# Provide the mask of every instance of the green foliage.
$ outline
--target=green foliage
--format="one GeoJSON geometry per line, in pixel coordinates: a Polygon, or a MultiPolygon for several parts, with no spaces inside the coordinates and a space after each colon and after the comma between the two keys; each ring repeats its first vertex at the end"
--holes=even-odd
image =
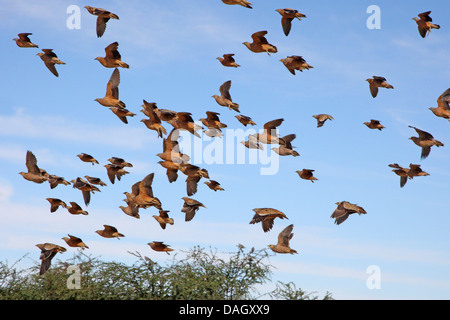
{"type": "MultiPolygon", "coordinates": [[[[244,250],[244,246],[239,246],[236,252],[219,254],[215,251],[196,247],[187,251],[183,259],[176,254],[166,265],[162,265],[142,256],[138,253],[130,253],[139,258],[131,266],[116,262],[106,262],[85,254],[82,250],[66,261],[54,260],[51,267],[44,275],[40,276],[38,262],[33,268],[17,270],[15,265],[10,266],[4,262],[0,262],[0,299],[55,300],[68,300],[72,299],[93,300],[137,300],[141,299],[158,300],[210,300],[255,299],[267,295],[274,299],[311,299],[310,295],[296,288],[292,283],[284,284],[280,281],[274,291],[260,295],[254,287],[271,280],[272,267],[268,262],[269,255],[266,250],[244,250]],[[74,265],[78,266],[80,284],[78,288],[70,288],[75,274],[68,267],[74,265]]],[[[328,292],[324,299],[330,299],[328,292]]]]}

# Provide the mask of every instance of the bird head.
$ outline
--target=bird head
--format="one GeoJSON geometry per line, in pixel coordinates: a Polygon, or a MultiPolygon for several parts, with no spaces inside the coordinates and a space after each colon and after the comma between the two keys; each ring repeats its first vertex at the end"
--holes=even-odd
{"type": "Polygon", "coordinates": [[[271,244],[267,246],[269,247],[269,248],[273,250],[273,247],[274,249],[275,245],[271,244]]]}
{"type": "Polygon", "coordinates": [[[411,19],[415,21],[416,21],[416,22],[420,20],[419,18],[415,17],[411,19]]]}
{"type": "Polygon", "coordinates": [[[36,54],[38,55],[36,56],[43,56],[45,54],[41,52],[36,54]]]}
{"type": "Polygon", "coordinates": [[[248,49],[250,47],[250,43],[248,42],[243,42],[243,43],[248,49]]]}
{"type": "Polygon", "coordinates": [[[101,57],[97,57],[93,60],[97,60],[99,61],[103,58],[101,57]]]}

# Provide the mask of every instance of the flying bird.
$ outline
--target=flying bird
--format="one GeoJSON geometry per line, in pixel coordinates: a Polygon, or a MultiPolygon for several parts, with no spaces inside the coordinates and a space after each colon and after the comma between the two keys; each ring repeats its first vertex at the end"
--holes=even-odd
{"type": "Polygon", "coordinates": [[[283,143],[281,139],[279,137],[277,133],[277,128],[281,125],[284,120],[285,119],[282,118],[273,120],[270,121],[265,123],[263,127],[263,132],[261,133],[256,133],[255,135],[259,142],[266,144],[281,144],[283,143]]]}
{"type": "Polygon", "coordinates": [[[220,96],[218,95],[214,95],[212,96],[215,100],[220,106],[228,107],[230,109],[228,110],[233,110],[237,112],[241,112],[239,110],[239,104],[236,103],[232,101],[231,95],[229,91],[231,87],[231,80],[229,80],[225,82],[219,87],[220,96]]]}
{"type": "Polygon", "coordinates": [[[381,130],[385,128],[385,126],[381,125],[380,121],[378,120],[371,119],[370,122],[366,122],[362,123],[365,124],[368,128],[373,129],[377,129],[381,131],[381,130]]]}
{"type": "Polygon", "coordinates": [[[202,124],[208,128],[208,130],[204,132],[209,136],[213,137],[218,136],[222,136],[221,129],[226,128],[227,128],[227,125],[221,122],[219,118],[220,113],[210,111],[206,111],[207,117],[208,118],[203,118],[199,119],[202,123],[202,124]]]}
{"type": "Polygon", "coordinates": [[[105,57],[96,57],[95,60],[98,60],[104,67],[109,68],[115,68],[120,67],[125,68],[129,68],[129,65],[121,60],[121,55],[118,50],[118,46],[119,46],[118,42],[113,42],[105,48],[105,57]]]}
{"type": "Polygon", "coordinates": [[[67,209],[70,214],[77,215],[88,215],[88,212],[82,209],[80,205],[79,205],[75,202],[71,201],[73,202],[69,202],[70,206],[67,206],[67,209]]]}
{"type": "Polygon", "coordinates": [[[77,177],[77,178],[71,181],[73,185],[72,186],[77,189],[81,191],[84,201],[85,205],[88,206],[90,202],[91,198],[91,192],[93,193],[97,191],[100,192],[100,188],[99,190],[96,186],[90,184],[86,181],[83,179],[79,177],[77,177]]]}
{"type": "Polygon", "coordinates": [[[322,127],[327,120],[334,120],[334,119],[331,115],[327,114],[317,114],[312,116],[317,120],[317,127],[322,127]]]}
{"type": "Polygon", "coordinates": [[[126,104],[119,99],[119,89],[118,87],[120,83],[120,74],[119,69],[115,68],[111,75],[106,87],[106,92],[104,97],[95,99],[100,105],[107,107],[125,108],[126,104]]]}
{"type": "Polygon", "coordinates": [[[107,186],[107,184],[103,182],[100,178],[96,177],[92,177],[92,176],[85,175],[84,177],[86,178],[88,182],[95,185],[106,186],[107,186]]]}
{"type": "Polygon", "coordinates": [[[333,212],[331,216],[331,218],[335,219],[334,223],[338,225],[342,223],[348,218],[350,214],[358,213],[358,215],[365,214],[367,213],[362,207],[352,203],[345,201],[341,201],[343,202],[338,202],[336,203],[337,207],[333,212]]]}
{"type": "Polygon", "coordinates": [[[211,190],[216,191],[224,191],[224,190],[220,185],[220,183],[214,180],[210,180],[205,182],[204,182],[211,190]]]}
{"type": "Polygon", "coordinates": [[[197,125],[194,121],[190,112],[177,112],[177,117],[174,119],[170,121],[170,123],[175,129],[188,131],[189,132],[195,136],[199,138],[201,138],[201,137],[197,132],[197,131],[202,129],[201,125],[197,125]]]}
{"type": "Polygon", "coordinates": [[[294,134],[289,134],[279,139],[280,146],[278,147],[273,147],[272,150],[281,156],[287,156],[291,155],[295,157],[300,156],[298,152],[293,149],[294,148],[291,143],[296,137],[296,135],[294,134]]]}
{"type": "Polygon", "coordinates": [[[123,167],[117,165],[111,164],[107,164],[103,166],[106,168],[107,174],[108,177],[111,183],[114,184],[116,178],[120,181],[123,175],[129,174],[129,172],[123,169],[123,167]]]}
{"type": "Polygon", "coordinates": [[[252,210],[255,212],[255,213],[251,221],[250,220],[250,224],[255,224],[261,222],[262,228],[264,232],[266,232],[270,231],[273,227],[274,223],[274,219],[278,218],[283,219],[288,219],[286,215],[282,212],[276,209],[270,208],[256,208],[252,210]]]}
{"type": "Polygon", "coordinates": [[[137,207],[146,209],[147,208],[153,206],[162,211],[161,203],[159,199],[154,196],[152,186],[154,175],[154,173],[150,173],[141,180],[132,185],[132,193],[125,193],[129,198],[130,202],[136,205],[137,207]]]}
{"type": "Polygon", "coordinates": [[[174,224],[174,220],[173,219],[169,217],[168,212],[171,212],[167,210],[159,210],[159,215],[153,215],[153,216],[155,219],[160,225],[162,229],[165,229],[167,224],[173,225],[174,224]]]}
{"type": "Polygon", "coordinates": [[[41,244],[37,244],[36,247],[38,247],[41,251],[40,257],[41,261],[40,270],[39,275],[42,275],[47,272],[51,265],[52,260],[58,252],[62,253],[68,250],[63,247],[52,243],[45,243],[41,244]]]}
{"type": "Polygon", "coordinates": [[[109,108],[123,123],[128,124],[128,120],[127,117],[134,117],[136,114],[124,108],[114,107],[109,107],[109,108]]]}
{"type": "Polygon", "coordinates": [[[90,14],[97,16],[96,27],[96,33],[98,38],[102,37],[106,29],[107,23],[110,19],[114,19],[119,20],[119,17],[115,14],[111,12],[101,8],[97,8],[89,6],[85,6],[85,7],[90,14]]]}
{"type": "Polygon", "coordinates": [[[81,248],[82,250],[90,248],[82,241],[82,239],[69,234],[68,233],[68,237],[63,237],[62,239],[66,242],[68,246],[77,248],[81,248]]]}
{"type": "Polygon", "coordinates": [[[61,61],[53,51],[53,49],[42,49],[43,52],[41,52],[37,54],[41,59],[44,63],[45,65],[50,71],[53,74],[57,77],[59,76],[55,66],[57,64],[62,64],[62,65],[66,64],[65,62],[61,61]]]}
{"type": "Polygon", "coordinates": [[[24,48],[38,48],[38,45],[32,43],[29,37],[33,33],[20,33],[19,32],[18,37],[13,39],[19,47],[24,48]]]}
{"type": "Polygon", "coordinates": [[[50,212],[52,212],[52,213],[58,210],[59,207],[67,208],[67,204],[63,201],[61,199],[55,198],[46,198],[46,199],[50,204],[50,212]]]}
{"type": "Polygon", "coordinates": [[[397,174],[400,178],[400,187],[404,187],[408,179],[412,179],[417,176],[428,176],[429,174],[421,169],[421,166],[417,164],[410,164],[408,169],[401,166],[396,163],[392,163],[394,164],[389,164],[389,167],[394,168],[392,171],[397,174]]]}
{"type": "Polygon", "coordinates": [[[416,129],[415,130],[419,136],[417,137],[410,137],[409,139],[413,141],[416,145],[422,148],[421,157],[421,159],[425,159],[429,156],[431,149],[432,146],[440,147],[445,145],[442,142],[437,140],[429,133],[412,126],[407,126],[414,129],[416,129]]]}
{"type": "Polygon", "coordinates": [[[122,168],[127,167],[133,167],[133,164],[129,162],[122,158],[113,156],[107,160],[112,164],[118,166],[122,168]]]}
{"type": "Polygon", "coordinates": [[[281,21],[283,31],[286,36],[288,36],[290,32],[292,25],[292,21],[293,19],[297,19],[301,22],[301,18],[306,18],[306,15],[303,14],[294,9],[286,8],[284,9],[278,9],[274,10],[276,11],[282,16],[281,21]]]}
{"type": "Polygon", "coordinates": [[[185,220],[186,222],[191,221],[194,217],[199,208],[202,207],[206,208],[202,203],[194,199],[186,197],[183,197],[184,202],[181,211],[185,213],[185,220]]]}
{"type": "Polygon", "coordinates": [[[262,143],[260,143],[258,139],[256,134],[251,134],[250,136],[249,134],[247,141],[241,141],[241,145],[242,143],[246,148],[251,149],[257,149],[264,150],[262,143]]]}
{"type": "Polygon", "coordinates": [[[271,249],[271,250],[277,253],[284,254],[295,254],[298,252],[290,247],[290,241],[292,238],[294,234],[292,233],[293,229],[293,223],[285,228],[280,232],[278,236],[278,240],[276,245],[271,244],[267,246],[271,249]]]}
{"type": "Polygon", "coordinates": [[[81,153],[76,156],[79,158],[80,158],[80,160],[84,162],[91,163],[92,165],[99,164],[99,163],[94,157],[89,154],[83,153],[81,153]]]}
{"type": "Polygon", "coordinates": [[[380,86],[381,88],[394,89],[394,87],[388,83],[386,82],[386,78],[379,76],[374,76],[371,78],[369,78],[365,80],[369,83],[369,87],[372,97],[374,98],[377,96],[380,86]]]}
{"type": "Polygon", "coordinates": [[[50,186],[51,190],[52,189],[56,188],[59,184],[67,185],[70,185],[70,182],[67,181],[62,177],[54,175],[48,175],[47,179],[48,179],[50,186]]]}
{"type": "Polygon", "coordinates": [[[96,230],[96,233],[105,238],[116,238],[120,240],[120,237],[125,237],[125,235],[121,233],[119,233],[117,228],[113,226],[108,225],[104,225],[103,224],[104,228],[103,230],[96,230]]]}
{"type": "Polygon", "coordinates": [[[142,119],[141,122],[143,122],[148,129],[156,131],[158,135],[158,137],[162,138],[163,136],[167,134],[166,129],[162,126],[162,122],[158,115],[157,114],[154,109],[147,101],[143,100],[143,106],[144,114],[148,116],[150,118],[146,119],[142,119]]]}
{"type": "Polygon", "coordinates": [[[240,114],[235,116],[239,122],[243,124],[244,126],[251,125],[253,126],[257,124],[251,119],[251,117],[240,114]]]}
{"type": "Polygon", "coordinates": [[[303,70],[308,70],[314,67],[307,63],[305,59],[300,56],[295,55],[291,56],[287,56],[286,58],[280,60],[289,71],[291,73],[294,75],[296,74],[296,70],[303,72],[303,70]]]}
{"type": "Polygon", "coordinates": [[[432,23],[432,19],[430,16],[431,11],[429,11],[418,14],[419,18],[415,17],[411,19],[416,21],[419,33],[423,39],[424,38],[431,32],[431,29],[440,29],[440,26],[436,24],[432,23]]]}
{"type": "Polygon", "coordinates": [[[180,171],[184,173],[187,176],[186,181],[186,188],[187,194],[188,196],[192,196],[193,194],[197,193],[197,185],[201,178],[205,178],[209,179],[209,175],[206,169],[203,169],[197,166],[190,164],[184,164],[180,167],[180,171]]]}
{"type": "Polygon", "coordinates": [[[429,110],[431,110],[436,117],[441,117],[450,121],[450,108],[449,104],[450,100],[450,88],[446,90],[438,97],[437,102],[438,107],[430,107],[429,110]]]}
{"type": "Polygon", "coordinates": [[[179,131],[180,130],[173,128],[167,137],[163,139],[163,152],[156,155],[165,161],[170,161],[179,164],[186,163],[191,159],[188,155],[181,153],[178,141],[179,137],[179,131]]]}
{"type": "Polygon", "coordinates": [[[298,170],[296,171],[300,178],[306,180],[310,180],[313,184],[315,180],[319,180],[315,177],[314,178],[313,172],[316,170],[310,169],[301,169],[303,170],[298,170]]]}
{"type": "Polygon", "coordinates": [[[278,52],[277,47],[273,45],[268,42],[265,36],[268,32],[264,30],[265,31],[260,31],[256,32],[251,35],[252,40],[251,44],[250,42],[243,42],[244,45],[251,51],[255,53],[257,53],[266,52],[270,57],[270,53],[276,53],[278,52]]]}
{"type": "Polygon", "coordinates": [[[236,67],[234,68],[240,67],[240,65],[236,63],[234,57],[232,56],[236,55],[233,53],[231,54],[223,54],[223,57],[218,57],[216,58],[223,66],[228,67],[236,67]]]}
{"type": "Polygon", "coordinates": [[[249,1],[245,0],[222,0],[222,2],[228,5],[238,5],[243,6],[243,7],[252,9],[252,5],[249,1]]]}
{"type": "Polygon", "coordinates": [[[160,252],[165,252],[169,255],[170,255],[170,251],[174,251],[175,250],[169,247],[171,245],[167,245],[160,241],[154,241],[147,244],[154,250],[160,252]]]}
{"type": "Polygon", "coordinates": [[[34,182],[40,184],[44,182],[44,181],[48,181],[48,175],[45,170],[40,169],[37,165],[37,161],[36,157],[32,152],[28,150],[26,154],[26,164],[27,172],[19,172],[19,174],[23,176],[23,178],[29,181],[34,182]]]}

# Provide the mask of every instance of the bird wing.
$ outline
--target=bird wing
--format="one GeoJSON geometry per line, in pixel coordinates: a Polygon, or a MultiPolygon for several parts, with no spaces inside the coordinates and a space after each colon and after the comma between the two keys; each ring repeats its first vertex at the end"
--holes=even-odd
{"type": "Polygon", "coordinates": [[[450,111],[450,105],[449,107],[450,97],[450,88],[449,88],[441,94],[437,100],[438,106],[438,108],[440,108],[444,110],[450,111]]]}
{"type": "Polygon", "coordinates": [[[119,95],[119,92],[118,87],[120,83],[120,72],[116,67],[115,69],[111,75],[111,76],[108,82],[107,87],[106,96],[112,97],[116,99],[118,99],[119,95]]]}
{"type": "Polygon", "coordinates": [[[433,139],[433,136],[429,133],[427,132],[412,126],[408,126],[411,128],[415,129],[415,130],[418,134],[420,139],[424,139],[426,140],[433,139]]]}
{"type": "Polygon", "coordinates": [[[229,92],[229,91],[231,87],[231,80],[228,80],[221,85],[219,89],[221,96],[227,99],[231,100],[231,96],[229,92]]]}
{"type": "Polygon", "coordinates": [[[105,48],[106,57],[109,58],[120,60],[121,58],[121,56],[117,49],[119,45],[118,42],[113,42],[105,48]]]}
{"type": "Polygon", "coordinates": [[[346,201],[345,200],[342,204],[346,211],[351,211],[359,213],[363,213],[365,214],[366,212],[362,207],[348,202],[346,201]]]}
{"type": "Polygon", "coordinates": [[[268,122],[264,124],[264,129],[266,130],[270,130],[274,129],[280,125],[285,120],[282,118],[278,119],[276,119],[268,122]]]}
{"type": "Polygon", "coordinates": [[[429,16],[431,12],[432,11],[426,11],[428,12],[424,12],[417,15],[423,20],[431,22],[432,20],[433,19],[429,16]]]}
{"type": "Polygon", "coordinates": [[[278,236],[278,245],[282,246],[289,247],[289,242],[292,238],[294,234],[292,233],[293,229],[293,224],[291,224],[281,231],[278,236]]]}
{"type": "Polygon", "coordinates": [[[28,42],[31,42],[30,38],[28,36],[33,34],[31,33],[19,33],[18,36],[20,40],[28,42]]]}
{"type": "Polygon", "coordinates": [[[266,31],[258,31],[260,32],[256,32],[251,35],[252,38],[254,43],[257,44],[268,44],[268,42],[265,36],[268,32],[266,31]]]}
{"type": "Polygon", "coordinates": [[[109,20],[111,18],[106,17],[98,16],[96,23],[96,27],[97,37],[99,37],[100,38],[104,33],[106,29],[106,24],[109,20]]]}
{"type": "Polygon", "coordinates": [[[292,24],[292,22],[293,18],[285,17],[287,16],[282,16],[281,21],[282,26],[284,34],[287,36],[290,32],[292,24]]]}
{"type": "Polygon", "coordinates": [[[37,160],[35,156],[31,151],[27,151],[26,156],[26,166],[28,170],[28,172],[36,174],[40,174],[41,171],[37,165],[37,160]]]}
{"type": "Polygon", "coordinates": [[[145,192],[144,193],[148,196],[149,196],[153,198],[152,184],[154,176],[154,173],[150,173],[152,174],[148,174],[139,184],[139,193],[145,192]]]}

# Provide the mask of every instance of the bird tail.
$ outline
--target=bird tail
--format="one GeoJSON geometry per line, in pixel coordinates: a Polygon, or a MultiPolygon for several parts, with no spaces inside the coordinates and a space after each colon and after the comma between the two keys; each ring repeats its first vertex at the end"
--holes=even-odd
{"type": "Polygon", "coordinates": [[[434,24],[430,24],[431,28],[438,29],[440,29],[440,25],[434,24]]]}
{"type": "Polygon", "coordinates": [[[436,141],[436,146],[439,147],[444,146],[444,144],[442,142],[438,141],[436,141]]]}
{"type": "Polygon", "coordinates": [[[124,62],[120,62],[119,66],[123,68],[129,68],[129,65],[128,64],[124,62]]]}

